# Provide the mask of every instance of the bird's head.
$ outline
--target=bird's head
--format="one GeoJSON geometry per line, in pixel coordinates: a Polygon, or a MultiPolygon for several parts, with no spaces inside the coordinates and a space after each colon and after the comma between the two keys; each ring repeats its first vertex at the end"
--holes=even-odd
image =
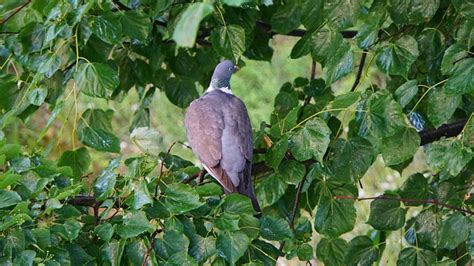
{"type": "Polygon", "coordinates": [[[223,61],[217,65],[212,76],[212,80],[211,81],[212,85],[216,87],[217,88],[230,87],[230,81],[232,74],[236,72],[238,68],[235,63],[229,60],[224,60],[226,61],[223,61]]]}

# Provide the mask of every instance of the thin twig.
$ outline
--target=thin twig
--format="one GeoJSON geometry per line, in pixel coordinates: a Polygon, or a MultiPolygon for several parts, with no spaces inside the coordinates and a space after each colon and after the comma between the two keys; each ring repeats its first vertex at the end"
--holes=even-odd
{"type": "Polygon", "coordinates": [[[147,251],[144,258],[143,263],[142,261],[142,266],[145,266],[147,262],[147,261],[151,254],[151,250],[153,249],[154,240],[157,234],[163,232],[163,229],[156,229],[150,236],[150,247],[147,251]]]}
{"type": "Polygon", "coordinates": [[[386,196],[368,197],[358,198],[351,196],[336,196],[333,198],[338,199],[348,199],[360,201],[367,200],[395,200],[407,203],[423,203],[432,204],[444,207],[450,209],[459,211],[467,214],[474,215],[474,212],[463,208],[446,204],[433,199],[417,199],[405,198],[401,198],[386,196]]]}
{"type": "Polygon", "coordinates": [[[5,23],[10,19],[24,8],[29,4],[31,3],[31,0],[29,0],[27,1],[23,4],[18,7],[17,8],[17,9],[4,19],[0,22],[0,26],[1,25],[5,23]]]}
{"type": "MultiPolygon", "coordinates": [[[[308,95],[307,95],[304,100],[304,102],[297,119],[299,122],[303,116],[304,112],[304,108],[310,103],[312,97],[308,95]]],[[[310,80],[314,80],[316,75],[316,61],[313,60],[311,65],[312,65],[311,69],[310,80]]]]}
{"type": "Polygon", "coordinates": [[[155,190],[154,195],[155,193],[155,199],[158,195],[158,191],[159,185],[160,184],[163,173],[164,162],[168,157],[173,147],[176,143],[177,142],[173,142],[168,149],[167,152],[164,157],[161,161],[160,168],[160,172],[158,177],[156,187],[155,185],[155,190]]]}
{"type": "Polygon", "coordinates": [[[364,49],[361,57],[360,62],[356,76],[356,78],[353,85],[351,89],[351,91],[354,91],[358,86],[360,82],[366,59],[368,51],[367,49],[364,49]]]}

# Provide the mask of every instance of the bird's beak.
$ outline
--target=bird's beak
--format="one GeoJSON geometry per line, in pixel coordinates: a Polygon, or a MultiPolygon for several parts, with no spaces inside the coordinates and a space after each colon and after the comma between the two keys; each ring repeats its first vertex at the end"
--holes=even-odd
{"type": "Polygon", "coordinates": [[[240,71],[240,67],[236,65],[235,64],[233,73],[236,73],[239,69],[240,71]]]}

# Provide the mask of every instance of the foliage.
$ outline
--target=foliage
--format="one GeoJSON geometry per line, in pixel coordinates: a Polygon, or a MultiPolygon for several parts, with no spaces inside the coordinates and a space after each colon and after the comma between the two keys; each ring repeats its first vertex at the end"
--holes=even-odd
{"type": "Polygon", "coordinates": [[[274,264],[279,256],[306,261],[316,259],[330,265],[369,265],[382,259],[389,234],[400,231],[405,237],[397,264],[467,263],[473,255],[472,191],[474,132],[474,76],[473,41],[474,7],[468,0],[434,1],[226,0],[197,2],[163,0],[75,1],[29,0],[22,4],[8,0],[0,4],[0,142],[0,261],[5,264],[45,265],[94,264],[118,265],[195,264],[274,264]],[[275,99],[274,110],[267,124],[254,128],[254,147],[260,151],[253,164],[257,197],[263,209],[262,218],[256,218],[249,198],[234,194],[224,196],[220,187],[207,175],[201,183],[195,181],[200,169],[169,151],[159,151],[160,135],[150,127],[150,111],[155,90],[163,91],[172,103],[183,108],[199,95],[198,90],[207,87],[212,70],[220,58],[234,59],[244,66],[247,59],[271,61],[273,52],[268,42],[275,33],[300,37],[290,54],[293,59],[308,55],[324,70],[324,76],[310,80],[303,76],[283,85],[275,99]],[[50,145],[38,150],[16,143],[10,133],[15,122],[29,123],[34,112],[49,109],[50,116],[34,141],[39,142],[62,112],[73,121],[72,147],[55,160],[49,156],[50,145]],[[411,175],[401,187],[380,197],[358,198],[360,181],[378,158],[396,171],[403,172],[418,151],[424,153],[430,171],[411,175]],[[113,129],[114,110],[90,107],[79,112],[77,103],[89,96],[118,102],[127,97],[132,89],[140,96],[129,130],[133,140],[144,153],[122,159],[120,141],[113,129]],[[463,120],[463,129],[445,139],[426,141],[420,131],[426,132],[457,120],[463,120]],[[94,153],[110,153],[111,163],[89,181],[87,176],[94,153]],[[354,199],[371,199],[369,220],[358,221],[354,199]],[[358,223],[368,223],[371,229],[348,240],[345,234],[352,231],[358,223]],[[340,85],[352,73],[360,60],[353,88],[340,85]],[[375,69],[382,73],[384,82],[372,84],[369,70],[375,69]],[[432,142],[419,149],[420,143],[432,142]]]}

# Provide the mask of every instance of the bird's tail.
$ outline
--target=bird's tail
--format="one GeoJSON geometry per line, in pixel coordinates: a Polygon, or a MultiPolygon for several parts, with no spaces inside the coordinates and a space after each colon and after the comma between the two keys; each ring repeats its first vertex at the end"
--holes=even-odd
{"type": "Polygon", "coordinates": [[[241,182],[237,188],[238,193],[248,196],[251,200],[253,207],[257,213],[258,217],[261,213],[261,209],[255,195],[254,188],[251,175],[251,163],[247,161],[246,167],[242,174],[241,182]]]}

